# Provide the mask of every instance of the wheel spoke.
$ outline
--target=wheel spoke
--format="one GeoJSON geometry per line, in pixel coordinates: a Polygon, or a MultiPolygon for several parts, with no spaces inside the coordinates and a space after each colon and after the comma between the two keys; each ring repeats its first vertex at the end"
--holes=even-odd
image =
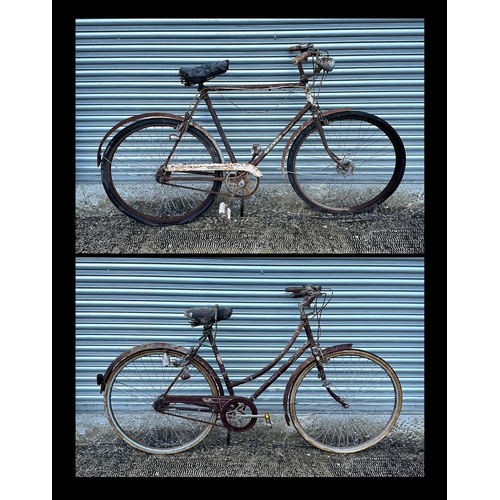
{"type": "Polygon", "coordinates": [[[402,179],[405,167],[405,152],[401,139],[393,128],[383,120],[375,116],[361,112],[326,113],[323,130],[329,149],[341,161],[340,165],[328,154],[316,126],[313,122],[299,134],[292,145],[288,160],[288,171],[289,179],[295,191],[305,202],[318,209],[330,212],[355,212],[365,210],[384,201],[395,191],[402,179]]]}
{"type": "Polygon", "coordinates": [[[134,447],[151,453],[168,454],[184,451],[196,445],[206,437],[216,422],[217,414],[214,409],[207,408],[202,411],[195,407],[188,408],[183,404],[172,404],[155,406],[155,402],[171,384],[170,394],[209,395],[217,395],[217,389],[211,376],[202,366],[193,362],[189,368],[190,377],[185,380],[177,376],[183,361],[183,355],[175,351],[168,351],[169,363],[164,362],[165,349],[143,351],[124,360],[111,373],[105,392],[105,408],[109,421],[119,436],[134,447]]]}
{"type": "Polygon", "coordinates": [[[223,181],[221,172],[206,172],[211,175],[194,177],[192,172],[163,172],[160,168],[165,162],[174,146],[175,148],[170,161],[177,164],[206,163],[221,163],[220,155],[211,139],[198,129],[190,126],[179,141],[172,141],[171,137],[180,121],[168,118],[150,118],[131,124],[116,135],[106,149],[102,165],[102,179],[105,190],[111,200],[122,212],[140,222],[151,225],[167,225],[184,223],[198,216],[209,208],[220,190],[223,181]]]}
{"type": "Polygon", "coordinates": [[[388,434],[397,420],[401,409],[402,395],[400,383],[392,368],[384,361],[372,354],[354,350],[348,350],[327,354],[324,369],[332,391],[349,405],[345,408],[331,396],[318,377],[316,365],[314,361],[300,373],[291,391],[290,400],[290,411],[293,422],[299,433],[309,442],[320,449],[342,453],[359,451],[375,444],[388,434]]]}

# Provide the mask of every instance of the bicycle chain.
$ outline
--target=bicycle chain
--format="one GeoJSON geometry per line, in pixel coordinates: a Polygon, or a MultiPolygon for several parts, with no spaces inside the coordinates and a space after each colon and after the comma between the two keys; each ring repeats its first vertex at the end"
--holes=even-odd
{"type": "Polygon", "coordinates": [[[226,427],[221,423],[216,423],[218,422],[213,423],[213,424],[204,420],[193,418],[195,417],[190,417],[182,416],[178,414],[165,411],[161,411],[162,414],[177,417],[196,422],[198,422],[219,427],[226,427]]]}
{"type": "MultiPolygon", "coordinates": [[[[248,193],[241,195],[237,195],[239,188],[234,190],[234,192],[227,193],[219,191],[216,191],[199,188],[194,188],[196,187],[182,185],[170,182],[164,184],[167,184],[174,187],[203,192],[209,194],[214,194],[228,198],[228,202],[232,201],[234,197],[244,197],[248,196],[254,192],[257,188],[252,189],[252,191],[248,193]]],[[[221,178],[220,182],[224,182],[225,178],[221,178]]]]}

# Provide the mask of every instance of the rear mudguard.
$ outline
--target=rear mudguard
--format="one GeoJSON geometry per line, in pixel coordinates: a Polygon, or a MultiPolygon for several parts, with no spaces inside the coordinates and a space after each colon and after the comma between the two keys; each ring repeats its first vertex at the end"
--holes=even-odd
{"type": "MultiPolygon", "coordinates": [[[[289,395],[292,387],[299,374],[307,365],[315,361],[315,356],[311,355],[300,364],[293,373],[290,378],[285,389],[283,397],[283,402],[285,417],[287,425],[290,425],[290,418],[288,412],[289,395]]],[[[351,349],[353,344],[341,344],[329,347],[322,349],[323,356],[333,352],[351,349]]]]}
{"type": "MultiPolygon", "coordinates": [[[[162,112],[154,112],[152,113],[146,113],[132,116],[119,122],[106,133],[100,142],[97,153],[97,166],[99,167],[102,160],[101,151],[106,140],[111,134],[124,125],[143,119],[155,117],[161,117],[177,119],[181,122],[185,121],[183,116],[162,112]]],[[[211,134],[197,123],[191,121],[190,125],[204,133],[211,141],[221,157],[222,161],[224,161],[224,156],[219,146],[211,134]]]]}
{"type": "MultiPolygon", "coordinates": [[[[160,342],[155,343],[151,343],[139,345],[121,353],[118,357],[114,359],[107,369],[102,379],[100,379],[101,393],[103,392],[110,375],[115,367],[122,361],[128,357],[136,354],[140,352],[152,349],[170,349],[178,352],[183,355],[188,355],[189,350],[183,347],[168,343],[160,342]]],[[[193,359],[206,369],[209,373],[213,380],[217,384],[218,395],[224,395],[224,390],[221,382],[218,376],[214,370],[204,359],[197,355],[195,355],[193,359]]]]}

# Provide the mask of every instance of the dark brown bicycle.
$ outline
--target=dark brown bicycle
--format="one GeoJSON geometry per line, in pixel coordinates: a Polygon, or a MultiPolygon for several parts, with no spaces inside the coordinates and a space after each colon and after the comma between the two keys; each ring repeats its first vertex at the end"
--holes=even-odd
{"type": "Polygon", "coordinates": [[[232,309],[225,306],[189,308],[185,313],[192,327],[203,326],[203,332],[197,344],[189,349],[161,342],[140,345],[124,352],[111,363],[104,374],[97,375],[97,382],[104,394],[104,406],[110,424],[125,442],[143,451],[156,454],[172,454],[185,451],[200,443],[215,426],[224,426],[230,433],[250,430],[259,418],[271,425],[270,413],[259,414],[255,401],[308,350],[310,355],[296,367],[289,379],[283,394],[283,409],[287,425],[291,421],[301,436],[312,445],[327,452],[349,453],[361,451],[379,442],[389,433],[398,420],[402,404],[402,389],[397,375],[388,363],[374,354],[353,348],[351,343],[322,348],[319,343],[321,313],[331,299],[332,290],[316,285],[285,288],[294,297],[303,297],[299,304],[300,320],[297,328],[280,354],[262,369],[240,380],[231,380],[224,364],[216,342],[218,323],[231,317],[232,309]],[[236,395],[235,388],[261,377],[277,365],[291,349],[301,332],[305,332],[306,339],[250,397],[236,395]],[[222,380],[211,365],[197,353],[202,346],[210,346],[216,359],[222,380]],[[312,317],[317,317],[318,333],[315,339],[310,323],[312,317]]]}
{"type": "Polygon", "coordinates": [[[293,127],[308,113],[308,118],[294,131],[284,148],[282,156],[282,172],[285,179],[285,162],[289,181],[297,194],[304,202],[321,211],[332,213],[347,213],[367,210],[385,201],[398,187],[405,171],[406,157],[402,140],[392,126],[377,116],[348,108],[323,111],[319,104],[321,85],[334,66],[334,59],[310,43],[291,46],[290,51],[300,52],[293,60],[299,70],[299,81],[272,84],[218,85],[205,86],[205,82],[228,71],[229,60],[179,69],[180,77],[185,86],[197,85],[197,93],[184,116],[161,112],[136,115],[120,122],[105,134],[98,148],[97,160],[104,188],[112,203],[122,212],[138,222],[155,226],[182,224],[194,219],[206,211],[218,196],[223,197],[219,212],[226,217],[230,216],[229,206],[234,197],[245,198],[257,191],[262,173],[257,167],[293,127]],[[240,162],[236,157],[210,98],[210,93],[220,93],[279,90],[278,89],[304,90],[306,102],[303,107],[264,149],[258,144],[253,145],[248,161],[240,162]],[[196,111],[202,100],[207,107],[230,159],[226,162],[221,148],[210,133],[194,121],[196,111]],[[306,73],[303,65],[309,60],[313,67],[306,73]],[[103,154],[104,143],[116,132],[107,144],[103,154]]]}

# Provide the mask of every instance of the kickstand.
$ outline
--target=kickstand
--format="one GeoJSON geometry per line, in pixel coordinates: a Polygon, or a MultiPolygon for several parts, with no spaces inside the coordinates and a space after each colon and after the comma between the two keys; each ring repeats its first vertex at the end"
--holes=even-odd
{"type": "Polygon", "coordinates": [[[231,434],[230,430],[227,430],[226,445],[229,446],[230,444],[230,440],[231,434]]]}

